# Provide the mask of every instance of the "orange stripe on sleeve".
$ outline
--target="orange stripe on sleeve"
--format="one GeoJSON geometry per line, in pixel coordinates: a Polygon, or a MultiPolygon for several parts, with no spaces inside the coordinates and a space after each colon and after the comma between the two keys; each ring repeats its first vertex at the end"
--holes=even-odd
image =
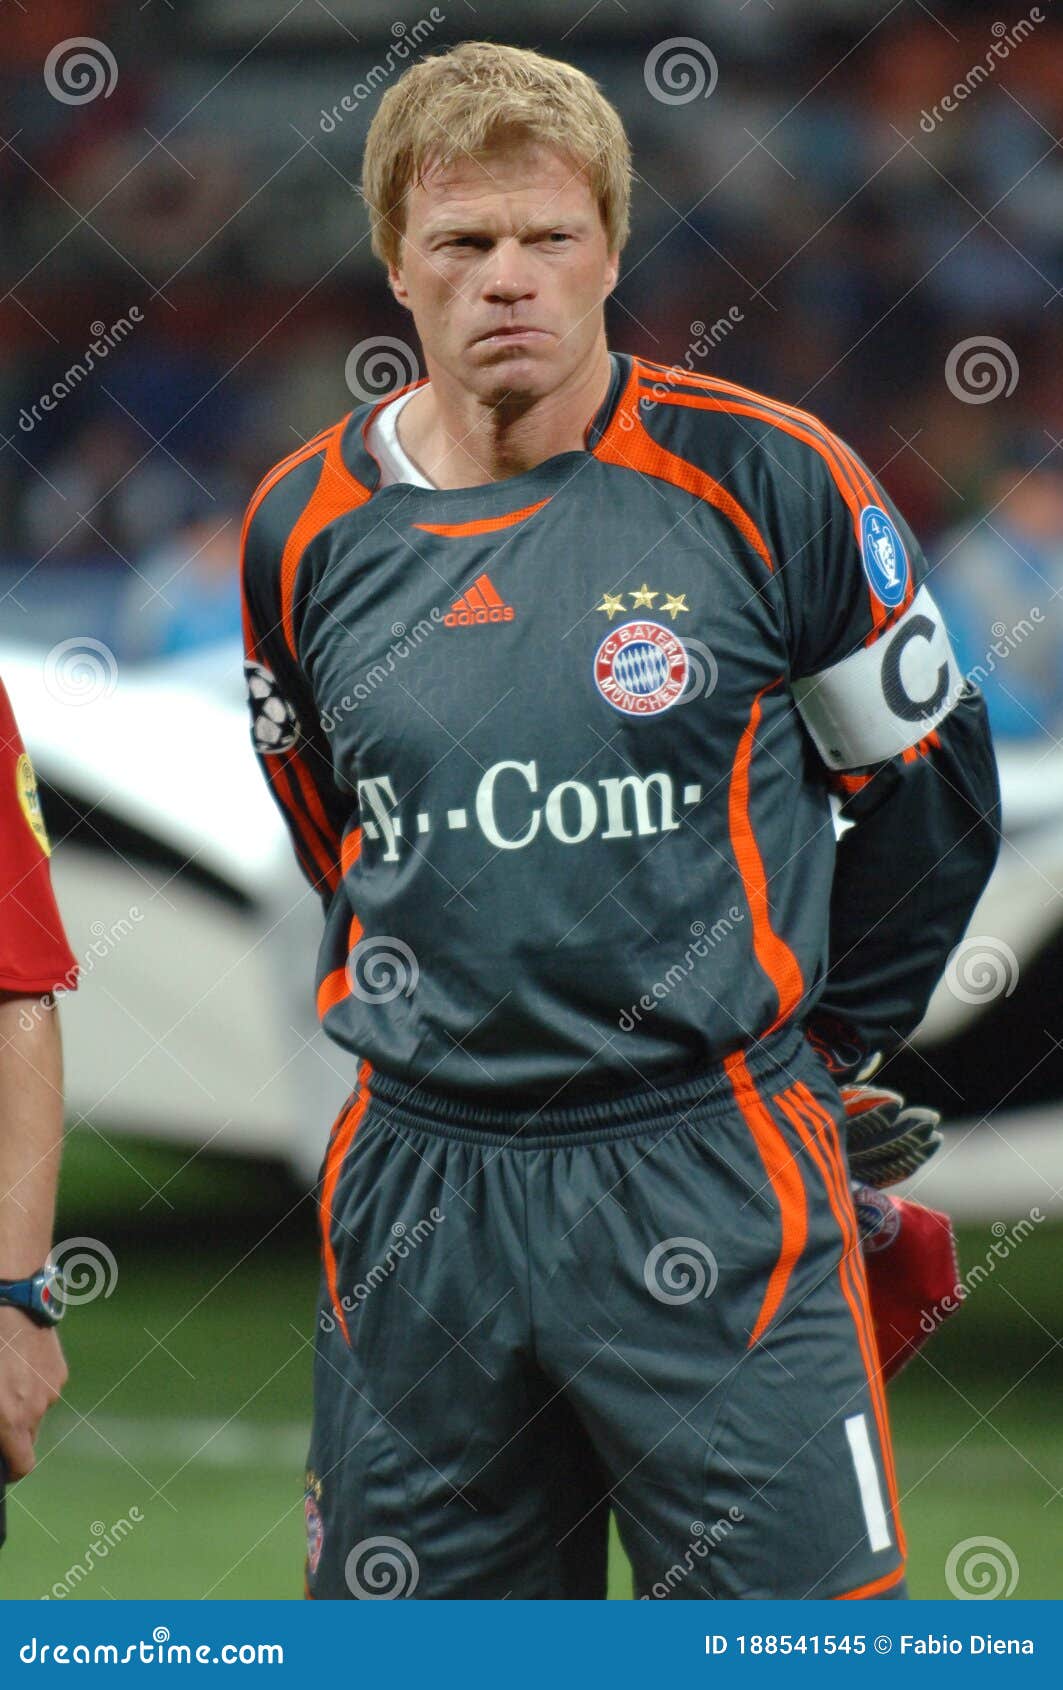
{"type": "MultiPolygon", "coordinates": [[[[813,414],[718,377],[693,373],[680,379],[699,392],[726,395],[741,402],[741,406],[730,407],[742,414],[758,415],[764,420],[769,420],[810,444],[824,457],[851,511],[855,508],[848,494],[852,493],[858,501],[867,479],[844,442],[813,414]]],[[[671,397],[679,400],[684,396],[677,390],[671,397]]],[[[858,522],[854,521],[854,528],[858,534],[858,522]]]]}
{"type": "Polygon", "coordinates": [[[739,1051],[726,1058],[723,1065],[732,1086],[738,1106],[749,1128],[780,1207],[782,1232],[779,1254],[769,1279],[758,1316],[750,1334],[747,1348],[756,1343],[772,1320],[782,1301],[794,1267],[804,1248],[807,1237],[807,1202],[801,1170],[784,1137],[761,1097],[750,1074],[743,1053],[739,1051]]]}
{"type": "Polygon", "coordinates": [[[370,498],[369,490],[352,475],[342,457],[340,446],[349,413],[328,432],[326,449],[316,487],[288,536],[281,561],[280,580],[281,617],[285,639],[292,656],[296,657],[293,615],[295,586],[299,566],[308,545],[328,524],[347,511],[357,508],[370,498]]]}
{"type": "Polygon", "coordinates": [[[244,563],[248,533],[254,517],[266,496],[288,471],[311,458],[322,449],[331,430],[326,429],[275,466],[258,485],[249,503],[243,520],[240,543],[240,563],[243,633],[246,657],[253,661],[258,661],[257,641],[251,622],[244,582],[244,563]]]}
{"type": "MultiPolygon", "coordinates": [[[[818,418],[810,413],[716,377],[667,369],[640,361],[645,370],[659,369],[660,377],[677,376],[684,384],[706,394],[731,395],[731,404],[676,391],[662,397],[658,391],[665,382],[659,378],[650,390],[658,403],[685,405],[753,416],[771,422],[815,449],[823,457],[850,512],[857,547],[862,555],[861,512],[868,503],[885,510],[884,494],[847,445],[818,418]]],[[[868,588],[869,603],[874,625],[872,638],[883,630],[891,613],[868,588]]],[[[914,578],[910,560],[904,600],[895,614],[901,614],[914,598],[914,578]]]]}
{"type": "Polygon", "coordinates": [[[902,753],[902,760],[907,764],[915,762],[922,758],[928,757],[933,749],[940,748],[941,743],[939,734],[935,730],[902,753]]]}
{"type": "Polygon", "coordinates": [[[269,762],[267,771],[270,784],[274,787],[306,853],[311,858],[330,891],[335,891],[339,881],[338,854],[339,840],[327,820],[318,795],[294,746],[269,762]],[[316,828],[308,819],[295,794],[292,781],[293,774],[306,803],[309,795],[313,801],[311,806],[328,843],[323,843],[316,828]]]}
{"type": "Polygon", "coordinates": [[[862,790],[869,784],[873,777],[869,774],[852,774],[838,773],[831,776],[830,781],[831,787],[840,793],[851,795],[862,790]]]}
{"type": "MultiPolygon", "coordinates": [[[[369,492],[348,473],[340,455],[340,442],[348,418],[344,418],[291,454],[264,478],[250,501],[243,523],[240,556],[241,607],[245,654],[250,661],[260,660],[259,638],[253,625],[246,587],[247,540],[251,524],[264,499],[288,471],[320,454],[322,459],[317,486],[287,539],[281,563],[279,588],[282,627],[293,658],[292,607],[296,572],[305,544],[331,517],[364,501],[369,492]]],[[[274,789],[295,836],[297,856],[309,879],[323,881],[331,892],[339,883],[340,838],[326,811],[310,767],[297,745],[267,760],[267,778],[274,789]]]]}
{"type": "Polygon", "coordinates": [[[628,384],[617,405],[609,425],[593,450],[593,455],[603,462],[613,463],[668,482],[703,500],[722,512],[757,554],[769,572],[774,572],[774,563],[767,542],[751,515],[722,485],[706,472],[658,444],[646,430],[638,413],[637,374],[640,362],[633,360],[628,384]]]}
{"type": "Polygon", "coordinates": [[[303,758],[296,747],[292,747],[286,764],[294,773],[307,808],[328,843],[331,854],[331,868],[335,873],[335,863],[339,854],[340,841],[334,825],[330,821],[324,809],[317,786],[303,758]]]}

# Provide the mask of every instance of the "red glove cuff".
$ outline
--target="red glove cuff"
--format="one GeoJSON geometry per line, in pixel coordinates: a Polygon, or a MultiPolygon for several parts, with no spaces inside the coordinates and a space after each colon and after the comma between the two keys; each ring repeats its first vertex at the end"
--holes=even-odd
{"type": "Polygon", "coordinates": [[[873,1321],[882,1373],[887,1380],[900,1371],[938,1326],[958,1308],[959,1270],[954,1232],[948,1215],[918,1203],[864,1186],[854,1193],[854,1203],[863,1213],[863,1247],[873,1321]],[[866,1209],[877,1209],[881,1219],[872,1233],[866,1209]]]}

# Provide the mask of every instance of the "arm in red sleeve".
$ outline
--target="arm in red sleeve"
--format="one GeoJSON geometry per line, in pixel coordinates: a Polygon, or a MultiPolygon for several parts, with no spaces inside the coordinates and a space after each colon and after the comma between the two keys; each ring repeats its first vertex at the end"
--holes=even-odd
{"type": "Polygon", "coordinates": [[[49,866],[50,846],[41,813],[33,767],[24,747],[5,687],[0,680],[0,990],[30,995],[77,988],[78,966],[67,940],[53,891],[49,866]]]}

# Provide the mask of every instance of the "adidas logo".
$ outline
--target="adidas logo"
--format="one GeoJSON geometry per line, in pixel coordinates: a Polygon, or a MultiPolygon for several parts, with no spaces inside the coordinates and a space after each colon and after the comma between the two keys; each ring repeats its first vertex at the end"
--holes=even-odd
{"type": "Polygon", "coordinates": [[[514,608],[503,601],[490,581],[486,573],[482,573],[470,587],[454,602],[450,611],[444,618],[444,625],[452,627],[512,621],[515,614],[514,608]]]}

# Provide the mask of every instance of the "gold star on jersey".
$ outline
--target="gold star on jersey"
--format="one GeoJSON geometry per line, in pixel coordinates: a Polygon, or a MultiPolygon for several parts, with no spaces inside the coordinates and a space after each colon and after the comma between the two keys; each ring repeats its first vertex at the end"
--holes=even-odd
{"type": "MultiPolygon", "coordinates": [[[[655,598],[662,596],[662,589],[651,589],[644,581],[639,588],[628,592],[631,609],[645,608],[653,610],[655,598]]],[[[655,614],[669,614],[673,622],[680,613],[689,613],[690,608],[683,593],[677,594],[664,592],[664,605],[655,614]]],[[[626,609],[624,593],[612,593],[605,591],[601,603],[594,608],[606,614],[609,621],[626,609]]]]}

